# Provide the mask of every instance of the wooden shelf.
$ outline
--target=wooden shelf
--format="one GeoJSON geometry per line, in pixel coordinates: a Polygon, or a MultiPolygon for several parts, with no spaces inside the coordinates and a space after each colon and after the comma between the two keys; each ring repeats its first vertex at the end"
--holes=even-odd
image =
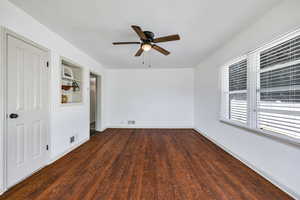
{"type": "Polygon", "coordinates": [[[73,88],[73,86],[67,85],[62,85],[62,89],[66,91],[71,90],[69,89],[73,88]]]}

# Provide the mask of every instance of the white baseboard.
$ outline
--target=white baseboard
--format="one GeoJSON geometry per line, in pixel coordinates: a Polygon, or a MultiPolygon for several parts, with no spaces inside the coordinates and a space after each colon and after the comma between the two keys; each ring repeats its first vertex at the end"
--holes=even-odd
{"type": "Polygon", "coordinates": [[[145,129],[194,129],[194,126],[186,125],[110,125],[106,128],[116,128],[133,129],[140,129],[138,128],[145,129]]]}
{"type": "Polygon", "coordinates": [[[105,128],[102,128],[99,130],[96,129],[97,132],[104,132],[107,128],[108,127],[103,127],[105,128]]]}
{"type": "Polygon", "coordinates": [[[72,151],[80,146],[89,140],[90,139],[89,137],[84,139],[72,146],[68,149],[62,153],[49,160],[48,165],[49,165],[61,158],[72,151]]]}
{"type": "Polygon", "coordinates": [[[300,200],[300,194],[295,191],[294,191],[285,185],[277,181],[274,177],[267,173],[265,171],[258,168],[252,164],[248,161],[242,158],[238,155],[233,152],[226,147],[210,137],[199,129],[198,128],[194,128],[194,130],[221,148],[232,156],[237,159],[250,168],[261,176],[263,177],[274,185],[281,189],[283,191],[290,195],[292,197],[300,200]]]}

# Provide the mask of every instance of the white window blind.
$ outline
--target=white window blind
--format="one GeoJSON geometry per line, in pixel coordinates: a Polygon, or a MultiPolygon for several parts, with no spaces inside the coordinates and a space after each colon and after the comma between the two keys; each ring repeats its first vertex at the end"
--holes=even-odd
{"type": "Polygon", "coordinates": [[[300,35],[266,50],[262,51],[260,54],[260,64],[258,72],[259,77],[258,81],[257,100],[258,116],[257,120],[258,128],[279,133],[290,136],[300,138],[300,35]]]}
{"type": "Polygon", "coordinates": [[[240,122],[246,124],[247,122],[247,59],[243,59],[245,60],[240,61],[229,66],[229,96],[228,94],[229,102],[229,119],[240,122]]]}

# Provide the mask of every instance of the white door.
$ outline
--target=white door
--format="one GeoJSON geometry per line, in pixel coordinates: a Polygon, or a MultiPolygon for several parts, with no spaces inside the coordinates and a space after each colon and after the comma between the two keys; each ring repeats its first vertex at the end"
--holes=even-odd
{"type": "Polygon", "coordinates": [[[44,51],[12,36],[8,35],[7,38],[7,114],[7,163],[7,186],[10,187],[28,176],[41,167],[45,166],[48,154],[47,153],[48,117],[49,108],[48,98],[48,80],[47,53],[44,51]]]}

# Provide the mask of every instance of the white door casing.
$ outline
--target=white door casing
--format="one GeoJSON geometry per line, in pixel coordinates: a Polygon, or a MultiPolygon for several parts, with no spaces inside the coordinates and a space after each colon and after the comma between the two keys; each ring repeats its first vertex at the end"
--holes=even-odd
{"type": "Polygon", "coordinates": [[[37,170],[45,166],[48,158],[47,148],[46,150],[48,131],[49,95],[49,82],[48,77],[49,69],[47,66],[48,56],[48,52],[8,34],[6,35],[7,55],[7,129],[7,173],[6,182],[7,189],[30,175],[37,170]]]}

